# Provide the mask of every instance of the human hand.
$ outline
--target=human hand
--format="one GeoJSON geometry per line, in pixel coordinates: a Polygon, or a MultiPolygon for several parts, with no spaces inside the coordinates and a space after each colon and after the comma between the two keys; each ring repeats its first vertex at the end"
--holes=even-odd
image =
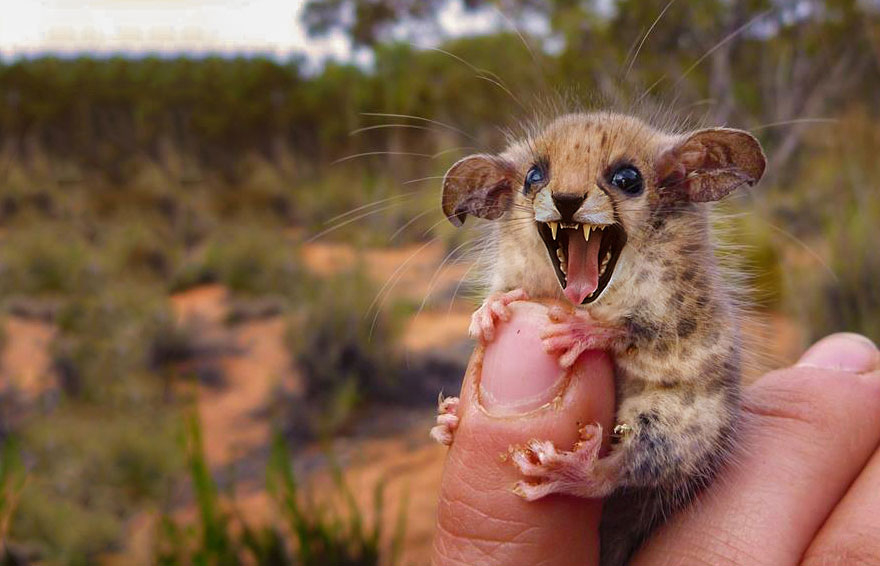
{"type": "MultiPolygon", "coordinates": [[[[869,340],[852,334],[835,334],[815,344],[794,367],[772,372],[744,390],[744,424],[738,456],[694,505],[679,514],[652,536],[633,560],[633,564],[779,565],[792,564],[880,564],[880,354],[869,340]]],[[[542,305],[517,303],[511,320],[487,349],[481,372],[473,359],[463,385],[459,410],[460,422],[444,471],[432,558],[433,566],[493,566],[497,565],[590,566],[598,563],[598,528],[602,502],[555,495],[529,504],[511,491],[519,477],[513,465],[500,457],[512,446],[538,437],[569,447],[576,441],[577,423],[599,422],[607,432],[613,423],[613,369],[607,355],[591,351],[578,361],[573,379],[566,384],[556,383],[559,368],[540,348],[542,305]],[[525,369],[532,377],[527,383],[510,382],[525,369]]]]}

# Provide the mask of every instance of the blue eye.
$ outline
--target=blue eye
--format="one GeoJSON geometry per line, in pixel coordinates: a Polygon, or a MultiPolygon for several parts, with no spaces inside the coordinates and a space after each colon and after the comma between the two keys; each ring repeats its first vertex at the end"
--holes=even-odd
{"type": "Polygon", "coordinates": [[[534,165],[526,174],[524,188],[524,192],[528,192],[531,186],[545,182],[545,177],[544,173],[538,165],[534,165]]]}

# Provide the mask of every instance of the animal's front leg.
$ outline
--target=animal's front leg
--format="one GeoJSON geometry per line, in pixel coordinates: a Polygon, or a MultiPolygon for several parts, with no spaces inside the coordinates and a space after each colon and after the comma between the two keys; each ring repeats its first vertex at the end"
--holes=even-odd
{"type": "Polygon", "coordinates": [[[536,500],[551,494],[563,494],[589,498],[597,498],[609,495],[617,486],[617,458],[598,458],[602,442],[602,429],[599,424],[582,426],[580,430],[580,439],[570,451],[559,450],[552,442],[533,440],[527,446],[518,448],[513,451],[512,458],[514,464],[525,477],[514,488],[515,493],[530,501],[536,500]]]}
{"type": "Polygon", "coordinates": [[[616,340],[623,336],[623,330],[593,320],[584,312],[572,312],[560,307],[552,307],[548,314],[550,321],[541,336],[544,348],[548,353],[557,356],[560,366],[564,368],[571,367],[582,353],[588,350],[608,350],[616,340]]]}
{"type": "Polygon", "coordinates": [[[529,296],[524,289],[516,289],[508,292],[498,292],[490,294],[479,309],[472,316],[469,331],[470,336],[484,344],[492,341],[495,334],[495,326],[498,321],[507,322],[510,317],[509,304],[516,301],[528,300],[529,296]]]}
{"type": "Polygon", "coordinates": [[[460,402],[458,397],[443,397],[441,393],[438,399],[438,415],[436,421],[437,424],[431,429],[430,434],[431,438],[437,442],[446,446],[450,446],[453,442],[455,430],[457,429],[459,421],[457,414],[458,407],[460,402]]]}

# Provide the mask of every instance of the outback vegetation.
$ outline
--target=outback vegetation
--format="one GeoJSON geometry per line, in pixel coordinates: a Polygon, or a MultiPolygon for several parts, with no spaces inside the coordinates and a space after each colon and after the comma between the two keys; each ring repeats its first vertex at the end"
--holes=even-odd
{"type": "MultiPolygon", "coordinates": [[[[676,116],[685,123],[721,123],[752,130],[769,152],[768,179],[751,193],[724,205],[726,254],[750,274],[751,299],[769,316],[785,318],[804,342],[836,330],[858,331],[880,340],[880,200],[876,197],[880,172],[880,11],[875,3],[852,0],[705,2],[466,0],[465,9],[501,14],[492,33],[444,40],[431,49],[399,38],[437,28],[436,13],[450,1],[310,0],[302,17],[314,35],[341,29],[372,60],[368,66],[328,61],[316,69],[303,58],[225,57],[41,57],[0,62],[0,303],[4,324],[0,339],[0,563],[62,565],[126,563],[132,531],[149,516],[156,526],[147,553],[156,564],[369,564],[400,562],[401,532],[365,522],[336,464],[307,465],[319,440],[359,437],[375,406],[391,412],[418,406],[427,416],[441,386],[455,388],[468,347],[452,359],[409,355],[402,345],[419,332],[413,317],[468,309],[467,288],[440,276],[454,267],[464,275],[471,238],[447,225],[439,212],[439,176],[464,153],[502,148],[506,137],[546,112],[608,105],[676,116]],[[236,355],[264,340],[263,330],[276,323],[293,386],[273,373],[269,401],[247,416],[283,433],[274,444],[269,433],[237,457],[211,460],[202,454],[200,433],[210,434],[205,414],[193,409],[236,385],[230,376],[236,355]],[[256,477],[267,473],[279,525],[264,528],[241,516],[225,491],[242,461],[256,477]],[[299,490],[305,469],[329,472],[338,507],[305,504],[299,490]],[[187,303],[219,288],[221,315],[188,316],[187,303]],[[45,351],[15,355],[23,331],[45,343],[45,351]],[[406,273],[437,246],[443,251],[426,272],[406,273]],[[391,268],[375,259],[375,251],[406,251],[391,268]],[[24,355],[34,375],[17,373],[24,355]],[[313,260],[329,252],[340,265],[313,260]]],[[[383,514],[381,487],[366,513],[383,514]]]]}

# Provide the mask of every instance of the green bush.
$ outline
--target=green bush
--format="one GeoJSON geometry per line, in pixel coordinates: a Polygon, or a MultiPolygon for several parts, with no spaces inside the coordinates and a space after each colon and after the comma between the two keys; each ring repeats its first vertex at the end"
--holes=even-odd
{"type": "Polygon", "coordinates": [[[880,341],[880,256],[877,252],[877,244],[880,240],[880,201],[876,194],[876,179],[880,174],[880,161],[876,158],[880,147],[880,129],[870,111],[855,106],[844,114],[839,122],[825,129],[822,136],[816,136],[807,152],[810,156],[799,175],[792,180],[790,186],[779,188],[786,194],[777,200],[777,210],[789,230],[789,252],[786,260],[787,286],[784,304],[804,325],[808,339],[815,339],[835,331],[859,332],[880,341]]]}
{"type": "Polygon", "coordinates": [[[19,496],[25,482],[25,477],[20,454],[20,447],[17,439],[6,435],[0,430],[0,566],[12,562],[6,544],[11,521],[17,505],[19,496]]]}
{"type": "Polygon", "coordinates": [[[374,491],[371,528],[367,527],[363,510],[357,504],[338,465],[330,458],[334,492],[330,502],[316,505],[298,483],[284,440],[280,435],[275,435],[267,468],[267,482],[270,495],[284,524],[258,527],[249,524],[220,500],[219,492],[206,463],[202,446],[200,424],[194,415],[188,423],[186,436],[188,467],[198,511],[196,523],[183,525],[168,515],[162,516],[155,552],[156,566],[183,566],[209,564],[216,566],[235,566],[244,563],[262,566],[372,566],[396,564],[401,551],[405,524],[405,504],[401,504],[396,527],[388,547],[384,546],[382,524],[384,513],[384,483],[378,482],[374,491]],[[340,503],[344,506],[340,512],[334,505],[340,503]]]}
{"type": "MultiPolygon", "coordinates": [[[[305,230],[307,237],[319,237],[321,241],[341,241],[361,246],[385,246],[426,240],[433,236],[443,234],[445,228],[439,208],[438,188],[440,184],[439,179],[428,179],[423,182],[403,184],[410,179],[397,180],[392,177],[375,175],[365,168],[341,167],[337,170],[332,168],[319,178],[305,183],[296,193],[296,220],[305,230]]],[[[413,178],[424,177],[426,173],[414,174],[413,178]]]]}
{"type": "Polygon", "coordinates": [[[77,292],[94,284],[98,267],[91,258],[87,243],[73,226],[61,224],[40,224],[14,230],[0,241],[0,295],[58,296],[77,292]]]}
{"type": "Polygon", "coordinates": [[[47,566],[93,564],[100,554],[120,547],[127,521],[163,496],[173,478],[181,468],[179,453],[175,442],[177,426],[172,418],[159,407],[148,409],[142,406],[138,412],[87,409],[82,407],[66,406],[33,423],[23,431],[22,445],[26,446],[30,470],[29,480],[21,493],[20,504],[10,531],[12,539],[34,548],[47,566]]]}
{"type": "Polygon", "coordinates": [[[170,281],[171,291],[181,290],[201,283],[216,282],[226,285],[233,293],[245,295],[289,294],[295,290],[303,276],[295,242],[285,236],[280,228],[253,220],[234,224],[211,234],[202,249],[196,250],[170,281]]]}
{"type": "Polygon", "coordinates": [[[159,369],[186,350],[188,341],[184,329],[177,328],[167,299],[161,292],[161,288],[124,283],[105,286],[72,298],[59,311],[56,321],[59,333],[52,347],[53,362],[66,392],[81,401],[108,403],[112,405],[131,402],[154,394],[155,380],[145,379],[147,372],[159,369]]]}
{"type": "Polygon", "coordinates": [[[380,397],[396,387],[400,364],[397,341],[401,329],[400,319],[391,315],[392,309],[383,307],[378,290],[368,278],[363,269],[356,268],[325,279],[315,280],[290,320],[287,336],[289,346],[306,386],[304,403],[295,410],[298,417],[307,421],[296,424],[316,427],[318,432],[329,433],[346,424],[354,411],[367,396],[380,397]]]}

